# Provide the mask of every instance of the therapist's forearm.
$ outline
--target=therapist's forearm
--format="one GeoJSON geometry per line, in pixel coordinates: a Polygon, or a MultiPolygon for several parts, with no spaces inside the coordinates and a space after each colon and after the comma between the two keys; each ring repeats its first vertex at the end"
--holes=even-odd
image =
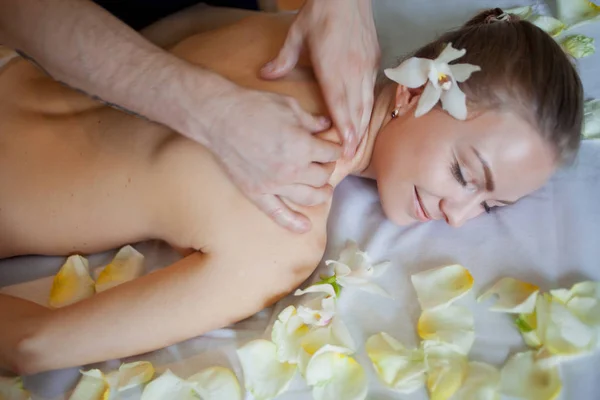
{"type": "MultiPolygon", "coordinates": [[[[143,37],[100,7],[88,0],[0,0],[0,42],[13,48],[30,58],[52,77],[116,107],[166,125],[185,134],[188,128],[189,110],[194,108],[195,130],[194,135],[196,140],[203,141],[203,133],[198,131],[198,111],[207,108],[206,117],[210,116],[211,101],[221,92],[233,89],[234,85],[222,77],[181,60],[147,41],[143,37]]],[[[200,121],[202,125],[209,126],[211,121],[200,121]]]]}

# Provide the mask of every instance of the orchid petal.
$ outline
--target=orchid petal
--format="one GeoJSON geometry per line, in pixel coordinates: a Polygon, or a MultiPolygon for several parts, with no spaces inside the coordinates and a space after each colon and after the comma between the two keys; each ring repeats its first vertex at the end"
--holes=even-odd
{"type": "Polygon", "coordinates": [[[31,398],[30,393],[23,388],[22,380],[20,377],[10,378],[4,377],[0,377],[0,399],[21,400],[30,400],[31,398]]]}
{"type": "Polygon", "coordinates": [[[296,290],[294,294],[295,296],[299,296],[310,293],[325,293],[326,295],[335,297],[336,295],[335,291],[332,285],[330,284],[317,284],[315,285],[309,286],[309,287],[303,290],[299,289],[296,290]]]}
{"type": "Polygon", "coordinates": [[[280,313],[273,326],[271,337],[272,341],[276,346],[277,358],[279,362],[285,362],[293,364],[298,363],[299,352],[301,348],[300,344],[303,337],[309,332],[309,328],[298,315],[294,306],[289,306],[280,313]]]}
{"type": "Polygon", "coordinates": [[[530,351],[513,355],[506,363],[501,371],[501,392],[506,395],[528,400],[549,400],[556,399],[562,388],[562,386],[557,367],[545,367],[541,365],[536,361],[535,352],[530,351]]]}
{"type": "Polygon", "coordinates": [[[366,374],[358,362],[348,355],[352,352],[347,349],[334,346],[326,345],[319,350],[311,359],[306,368],[306,383],[313,388],[313,399],[318,400],[343,399],[346,400],[361,400],[365,399],[367,395],[368,385],[366,374]]]}
{"type": "Polygon", "coordinates": [[[54,278],[49,299],[49,305],[53,308],[60,308],[77,302],[94,295],[95,291],[94,286],[94,282],[90,275],[89,267],[87,259],[78,255],[73,255],[68,258],[54,278]]]}
{"type": "Polygon", "coordinates": [[[468,308],[452,305],[446,308],[442,309],[425,310],[421,315],[418,322],[418,334],[422,339],[442,342],[453,346],[455,350],[462,354],[468,354],[475,340],[474,325],[474,320],[472,312],[468,308]]]}
{"type": "Polygon", "coordinates": [[[458,86],[457,82],[453,82],[449,89],[442,91],[440,96],[443,108],[443,109],[447,111],[450,115],[459,120],[466,120],[467,116],[466,96],[458,86]]]}
{"type": "Polygon", "coordinates": [[[425,271],[411,276],[412,283],[417,293],[418,300],[423,310],[433,309],[439,307],[445,307],[466,294],[473,287],[473,278],[468,270],[460,265],[451,265],[444,267],[425,271]]]}
{"type": "Polygon", "coordinates": [[[389,68],[384,70],[385,75],[391,80],[408,88],[418,88],[422,86],[427,82],[429,69],[433,63],[432,60],[414,57],[412,57],[404,61],[398,66],[394,68],[389,68]]]}
{"type": "Polygon", "coordinates": [[[339,277],[338,282],[342,287],[353,287],[357,289],[384,297],[391,298],[390,294],[378,285],[360,278],[354,278],[350,276],[346,277],[340,278],[339,277]]]}
{"type": "Polygon", "coordinates": [[[279,363],[277,356],[277,346],[268,340],[255,340],[246,344],[237,351],[244,374],[246,389],[253,395],[256,400],[267,400],[272,399],[286,391],[296,371],[296,366],[288,363],[279,363]]]}
{"type": "Polygon", "coordinates": [[[467,369],[467,359],[464,355],[457,352],[453,347],[446,344],[427,341],[424,343],[425,361],[427,369],[427,386],[431,400],[446,400],[451,398],[458,390],[461,387],[466,375],[467,369]]]}
{"type": "Polygon", "coordinates": [[[380,333],[372,336],[366,341],[366,351],[380,379],[389,387],[399,393],[411,393],[423,387],[425,382],[425,367],[423,351],[415,349],[411,350],[407,349],[399,342],[385,332],[380,333]]]}
{"type": "Polygon", "coordinates": [[[479,362],[469,362],[467,376],[462,386],[454,396],[452,400],[500,400],[499,388],[500,384],[500,372],[494,367],[488,364],[479,362]]]}
{"type": "Polygon", "coordinates": [[[108,383],[105,378],[104,374],[99,369],[94,369],[87,371],[81,371],[82,376],[70,397],[69,400],[107,400],[110,395],[110,388],[108,383]]]}
{"type": "Polygon", "coordinates": [[[426,86],[418,102],[417,108],[415,112],[415,117],[417,118],[422,116],[427,113],[437,104],[440,99],[442,88],[436,88],[433,83],[429,82],[426,86]]]}
{"type": "Polygon", "coordinates": [[[371,268],[373,278],[374,277],[379,277],[385,273],[391,264],[392,263],[388,261],[384,261],[375,265],[371,268]]]}
{"type": "Polygon", "coordinates": [[[508,277],[501,279],[497,282],[477,299],[478,302],[484,301],[494,295],[498,297],[497,302],[488,310],[509,313],[532,313],[535,308],[537,296],[539,292],[539,287],[526,282],[520,281],[516,279],[508,277]]]}
{"type": "Polygon", "coordinates": [[[507,9],[503,9],[504,13],[511,14],[515,15],[524,20],[528,19],[532,14],[534,9],[530,6],[524,6],[522,7],[518,7],[507,9]]]}
{"type": "Polygon", "coordinates": [[[466,49],[457,49],[452,47],[452,43],[448,43],[444,49],[440,54],[434,61],[437,64],[447,64],[462,57],[466,54],[466,49]]]}
{"type": "Polygon", "coordinates": [[[348,275],[352,272],[351,268],[347,265],[338,261],[334,260],[329,260],[324,263],[328,266],[333,265],[333,272],[336,277],[341,278],[339,277],[344,277],[348,275]]]}
{"type": "Polygon", "coordinates": [[[475,72],[481,71],[480,67],[475,65],[463,63],[464,64],[459,64],[449,65],[450,70],[453,78],[458,82],[463,82],[470,78],[471,75],[475,72]]]}
{"type": "Polygon", "coordinates": [[[598,20],[600,17],[600,6],[599,6],[588,0],[557,0],[558,18],[563,21],[572,28],[582,25],[582,24],[598,20]]]}
{"type": "Polygon", "coordinates": [[[140,400],[162,400],[166,399],[181,400],[197,400],[196,392],[195,392],[193,384],[182,379],[174,374],[170,370],[166,370],[160,377],[152,381],[145,387],[140,400]]]}
{"type": "Polygon", "coordinates": [[[213,367],[204,370],[188,378],[186,381],[192,383],[196,392],[199,394],[202,400],[242,400],[242,392],[236,376],[230,369],[222,367],[213,367]]]}
{"type": "Polygon", "coordinates": [[[131,246],[128,245],[120,249],[112,260],[102,271],[98,276],[95,286],[97,293],[104,291],[128,281],[132,280],[142,275],[144,266],[144,256],[131,246]]]}
{"type": "Polygon", "coordinates": [[[532,23],[553,37],[559,36],[566,27],[564,23],[559,20],[549,16],[542,15],[538,15],[531,19],[532,23]]]}

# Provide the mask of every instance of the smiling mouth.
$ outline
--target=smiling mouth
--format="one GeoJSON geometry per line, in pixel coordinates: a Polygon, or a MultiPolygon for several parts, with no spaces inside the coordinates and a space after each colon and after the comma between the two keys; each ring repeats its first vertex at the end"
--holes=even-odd
{"type": "Polygon", "coordinates": [[[415,185],[414,189],[415,199],[415,213],[416,219],[420,221],[425,222],[432,220],[432,219],[427,212],[424,206],[420,197],[417,189],[415,185]]]}

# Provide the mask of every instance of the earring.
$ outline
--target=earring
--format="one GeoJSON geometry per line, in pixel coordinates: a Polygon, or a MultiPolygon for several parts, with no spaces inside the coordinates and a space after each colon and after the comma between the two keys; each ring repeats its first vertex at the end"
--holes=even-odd
{"type": "Polygon", "coordinates": [[[399,113],[399,109],[394,109],[391,114],[391,117],[394,118],[398,117],[399,113]]]}

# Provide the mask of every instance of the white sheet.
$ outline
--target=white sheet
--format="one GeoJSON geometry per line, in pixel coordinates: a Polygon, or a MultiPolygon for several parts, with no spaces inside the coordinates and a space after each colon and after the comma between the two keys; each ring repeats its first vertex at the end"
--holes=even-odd
{"type": "MultiPolygon", "coordinates": [[[[391,301],[360,293],[343,297],[340,306],[357,342],[362,344],[370,334],[385,330],[409,345],[416,343],[415,326],[419,309],[409,278],[411,273],[457,261],[470,269],[476,281],[475,291],[481,290],[501,276],[511,276],[540,284],[543,289],[569,285],[583,279],[600,280],[600,208],[600,142],[585,142],[576,165],[560,173],[543,189],[516,205],[479,218],[457,230],[436,222],[405,228],[396,227],[383,217],[375,188],[371,182],[355,178],[345,180],[336,191],[329,227],[329,243],[325,258],[335,258],[347,239],[355,240],[377,260],[389,259],[394,264],[380,284],[397,297],[391,301]]],[[[375,0],[375,11],[384,57],[384,65],[391,65],[395,58],[426,42],[449,27],[458,26],[480,8],[496,6],[507,7],[529,3],[525,1],[455,0],[449,3],[435,0],[375,0]]],[[[270,309],[229,329],[225,329],[135,358],[152,361],[161,372],[167,367],[184,377],[212,365],[230,366],[243,378],[234,352],[237,345],[262,335],[271,318],[270,309]]],[[[55,274],[63,259],[55,258],[26,257],[0,262],[0,285],[7,291],[44,302],[49,290],[50,279],[34,279],[55,274]]],[[[477,339],[470,358],[500,365],[509,353],[524,348],[517,333],[506,316],[486,312],[484,306],[476,305],[475,310],[477,339]]],[[[561,399],[594,400],[600,391],[597,372],[600,367],[600,355],[561,367],[565,385],[561,399]]],[[[37,399],[64,399],[64,393],[80,378],[75,368],[25,378],[25,383],[37,399]]],[[[594,72],[600,68],[600,53],[581,62],[580,67],[588,96],[600,98],[600,80],[594,72]]],[[[170,264],[177,256],[160,244],[148,243],[136,247],[146,255],[151,269],[170,264]]],[[[371,400],[383,400],[401,398],[420,400],[427,398],[424,392],[409,396],[392,395],[372,379],[371,400]]],[[[312,398],[304,386],[297,382],[281,400],[304,400],[312,398]]],[[[579,30],[600,40],[599,24],[585,26],[579,30]]],[[[101,265],[109,260],[112,253],[92,257],[92,266],[101,265]]],[[[118,360],[98,365],[108,369],[118,366],[118,360]]],[[[359,360],[374,375],[362,351],[359,360]]],[[[125,398],[136,399],[140,394],[134,391],[125,398]]]]}

